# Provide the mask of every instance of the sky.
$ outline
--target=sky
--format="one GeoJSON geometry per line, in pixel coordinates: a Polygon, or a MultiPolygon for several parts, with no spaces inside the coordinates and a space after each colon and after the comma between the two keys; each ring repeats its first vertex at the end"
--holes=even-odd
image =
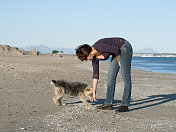
{"type": "Polygon", "coordinates": [[[172,53],[176,53],[176,0],[0,0],[0,45],[7,45],[20,47],[44,45],[50,47],[64,47],[75,48],[79,45],[85,43],[92,45],[98,40],[102,38],[113,37],[121,37],[127,39],[132,45],[134,50],[138,50],[149,47],[159,52],[172,53]]]}

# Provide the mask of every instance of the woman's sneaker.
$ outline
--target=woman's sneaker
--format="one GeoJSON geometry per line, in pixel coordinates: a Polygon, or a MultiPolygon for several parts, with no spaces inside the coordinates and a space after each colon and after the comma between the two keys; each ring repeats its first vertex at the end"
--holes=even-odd
{"type": "Polygon", "coordinates": [[[114,109],[113,108],[111,104],[103,104],[99,106],[97,106],[97,109],[110,110],[114,109]]]}

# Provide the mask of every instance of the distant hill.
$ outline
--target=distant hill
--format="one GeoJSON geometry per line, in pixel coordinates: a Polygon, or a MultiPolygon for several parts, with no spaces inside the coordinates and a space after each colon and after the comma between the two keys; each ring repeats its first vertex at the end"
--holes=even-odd
{"type": "MultiPolygon", "coordinates": [[[[38,52],[39,51],[41,53],[52,53],[53,50],[63,51],[65,55],[66,54],[75,54],[75,48],[64,48],[52,47],[48,47],[44,45],[40,45],[38,46],[34,46],[22,47],[18,47],[21,49],[27,51],[25,50],[29,51],[34,49],[32,48],[36,48],[38,52]]],[[[149,47],[148,47],[140,50],[133,51],[135,52],[133,53],[157,53],[159,52],[149,47]]]]}
{"type": "Polygon", "coordinates": [[[20,48],[14,47],[12,47],[8,45],[0,45],[0,55],[16,55],[14,56],[19,55],[23,55],[26,53],[24,51],[19,49],[20,48]]]}
{"type": "Polygon", "coordinates": [[[135,53],[157,53],[159,52],[149,47],[139,50],[133,52],[135,53]]]}
{"type": "Polygon", "coordinates": [[[24,47],[20,47],[20,49],[25,50],[33,50],[31,49],[35,48],[41,53],[52,53],[53,50],[62,51],[65,53],[63,54],[75,54],[75,49],[73,48],[64,48],[52,47],[48,47],[44,45],[41,45],[37,46],[32,46],[24,47]]]}
{"type": "Polygon", "coordinates": [[[40,53],[35,49],[33,49],[29,51],[25,51],[21,49],[16,47],[12,47],[8,45],[0,45],[0,55],[9,55],[13,56],[26,55],[37,55],[40,53]]]}

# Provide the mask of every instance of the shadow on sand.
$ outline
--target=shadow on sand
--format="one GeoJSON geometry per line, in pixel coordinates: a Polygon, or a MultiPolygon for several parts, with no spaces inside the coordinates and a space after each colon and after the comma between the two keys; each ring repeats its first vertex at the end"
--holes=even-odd
{"type": "MultiPolygon", "coordinates": [[[[99,105],[104,103],[105,99],[98,99],[98,101],[93,103],[92,105],[99,105]]],[[[78,101],[76,102],[66,103],[67,105],[72,104],[77,104],[82,103],[82,101],[78,101]]],[[[116,104],[122,102],[119,100],[114,100],[113,103],[113,105],[118,105],[116,104]]],[[[91,101],[89,100],[86,101],[89,103],[91,103],[91,101]]]]}
{"type": "MultiPolygon", "coordinates": [[[[155,106],[166,103],[171,101],[176,100],[176,94],[162,94],[160,95],[153,95],[149,96],[146,98],[138,100],[135,100],[131,101],[131,105],[129,106],[136,106],[136,108],[133,108],[129,110],[132,111],[146,108],[150,107],[155,106]],[[138,106],[138,105],[144,105],[139,107],[138,106]]],[[[115,109],[119,108],[121,101],[119,100],[114,100],[113,105],[113,109],[115,109]]],[[[95,103],[94,101],[93,105],[97,105],[102,104],[104,103],[105,99],[97,99],[99,100],[95,103]]],[[[72,104],[83,103],[80,101],[76,102],[66,103],[68,104],[72,104]]],[[[91,103],[88,99],[87,101],[90,103],[91,103]]]]}
{"type": "Polygon", "coordinates": [[[137,110],[150,107],[160,105],[171,101],[176,100],[176,94],[163,94],[159,95],[155,95],[147,96],[149,97],[144,99],[132,101],[130,106],[137,106],[143,104],[141,105],[145,105],[140,107],[130,109],[130,111],[137,110]]]}

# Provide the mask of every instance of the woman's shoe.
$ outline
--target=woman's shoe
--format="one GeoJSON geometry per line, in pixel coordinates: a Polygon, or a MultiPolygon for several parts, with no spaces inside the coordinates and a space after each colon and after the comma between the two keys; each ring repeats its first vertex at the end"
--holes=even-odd
{"type": "Polygon", "coordinates": [[[99,106],[97,106],[97,109],[110,110],[114,109],[113,108],[111,104],[103,104],[99,106]]]}
{"type": "Polygon", "coordinates": [[[115,113],[122,112],[128,112],[129,110],[128,106],[124,106],[122,104],[117,110],[116,108],[115,113]]]}

